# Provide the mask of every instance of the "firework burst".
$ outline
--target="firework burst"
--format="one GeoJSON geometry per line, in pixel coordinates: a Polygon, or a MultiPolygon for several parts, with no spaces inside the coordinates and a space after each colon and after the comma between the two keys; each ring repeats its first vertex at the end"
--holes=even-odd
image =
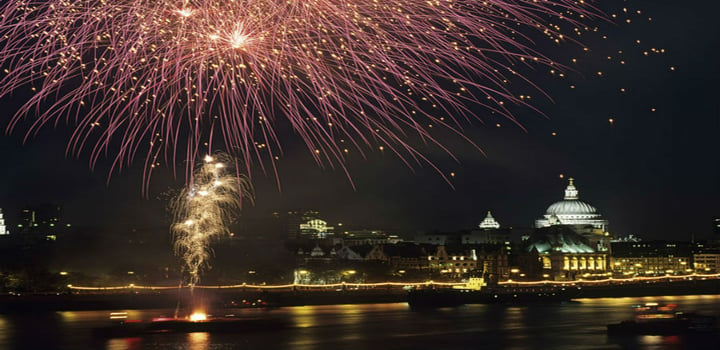
{"type": "Polygon", "coordinates": [[[239,211],[242,198],[252,198],[251,186],[245,178],[240,178],[228,171],[228,157],[221,153],[214,156],[205,156],[203,165],[197,168],[193,177],[194,182],[179,194],[172,205],[175,215],[175,223],[171,227],[174,237],[175,253],[183,259],[185,272],[189,275],[189,285],[193,286],[198,282],[201,271],[209,266],[208,260],[211,255],[210,246],[211,241],[228,234],[228,226],[233,213],[239,211]]]}
{"type": "Polygon", "coordinates": [[[507,82],[525,80],[514,67],[522,64],[558,65],[534,48],[533,38],[544,37],[557,42],[565,40],[561,25],[569,32],[583,30],[582,21],[598,12],[585,2],[573,0],[423,0],[319,0],[11,0],[3,6],[0,21],[0,53],[5,75],[0,81],[0,98],[27,88],[31,94],[9,123],[11,130],[27,117],[30,135],[44,125],[66,121],[75,127],[67,152],[90,151],[92,165],[107,152],[115,159],[111,173],[132,162],[136,154],[144,155],[147,177],[158,164],[186,160],[188,177],[192,177],[194,161],[216,142],[236,158],[242,171],[251,174],[253,165],[274,170],[282,154],[279,124],[286,124],[299,136],[319,164],[344,164],[348,152],[382,147],[395,153],[408,164],[426,161],[411,139],[441,146],[430,132],[433,126],[449,128],[462,137],[461,124],[475,116],[476,105],[513,119],[507,105],[527,103],[511,91],[507,82]]]}

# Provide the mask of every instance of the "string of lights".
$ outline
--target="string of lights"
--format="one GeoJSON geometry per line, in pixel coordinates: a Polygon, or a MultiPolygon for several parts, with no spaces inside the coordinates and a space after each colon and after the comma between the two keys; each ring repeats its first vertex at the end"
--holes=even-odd
{"type": "MultiPolygon", "coordinates": [[[[208,285],[196,285],[192,288],[209,289],[258,289],[262,290],[283,289],[319,289],[397,287],[448,287],[465,285],[465,282],[441,282],[433,281],[411,282],[388,282],[373,283],[349,283],[345,282],[328,284],[298,284],[264,285],[249,284],[221,285],[212,286],[208,285]]],[[[551,280],[533,281],[516,281],[510,280],[498,282],[499,285],[520,285],[531,286],[554,285],[575,285],[613,283],[618,283],[667,280],[668,282],[698,278],[715,279],[720,278],[720,273],[714,274],[695,274],[671,276],[638,277],[626,278],[610,278],[595,280],[550,281],[551,280]]],[[[123,286],[108,286],[96,287],[67,285],[68,289],[80,291],[106,291],[129,290],[167,290],[188,288],[190,286],[147,286],[131,284],[123,286]]]]}

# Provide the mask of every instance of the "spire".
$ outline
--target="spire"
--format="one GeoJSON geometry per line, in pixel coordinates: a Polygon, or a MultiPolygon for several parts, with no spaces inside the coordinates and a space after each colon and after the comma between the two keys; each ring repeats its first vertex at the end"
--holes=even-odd
{"type": "Polygon", "coordinates": [[[565,195],[564,200],[576,200],[580,197],[578,197],[579,192],[578,191],[574,185],[574,180],[573,178],[569,178],[569,183],[565,190],[565,195]]]}

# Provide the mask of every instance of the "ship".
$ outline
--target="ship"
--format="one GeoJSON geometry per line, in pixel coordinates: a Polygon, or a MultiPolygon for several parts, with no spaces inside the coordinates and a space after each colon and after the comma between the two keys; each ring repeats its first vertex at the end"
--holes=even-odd
{"type": "Polygon", "coordinates": [[[488,286],[484,279],[485,271],[480,276],[470,277],[465,284],[453,286],[452,288],[416,288],[409,290],[407,298],[409,306],[415,308],[459,306],[469,304],[493,304],[497,303],[504,304],[553,303],[566,302],[578,297],[580,289],[572,286],[557,286],[553,285],[531,286],[510,286],[504,285],[488,286]]]}
{"type": "Polygon", "coordinates": [[[290,326],[289,322],[283,318],[261,317],[238,317],[234,315],[229,315],[214,317],[192,315],[186,318],[170,317],[157,317],[150,320],[126,319],[126,312],[111,313],[111,322],[108,326],[100,327],[93,329],[94,336],[104,338],[135,337],[152,334],[163,333],[187,333],[198,332],[221,333],[234,333],[249,332],[272,331],[290,326]]]}
{"type": "Polygon", "coordinates": [[[652,302],[639,305],[633,305],[634,315],[633,319],[623,321],[619,323],[611,324],[607,324],[607,330],[609,335],[674,335],[694,333],[709,333],[717,331],[717,317],[679,311],[676,304],[661,304],[652,302]]]}

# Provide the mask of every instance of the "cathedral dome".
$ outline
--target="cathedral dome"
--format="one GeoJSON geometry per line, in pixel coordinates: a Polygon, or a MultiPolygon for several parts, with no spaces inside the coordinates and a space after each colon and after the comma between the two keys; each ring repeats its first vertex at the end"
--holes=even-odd
{"type": "Polygon", "coordinates": [[[594,206],[579,200],[578,191],[574,184],[574,179],[570,177],[569,183],[565,191],[564,199],[554,203],[549,206],[543,218],[536,220],[536,227],[538,228],[556,225],[565,225],[588,226],[602,230],[603,232],[607,230],[607,220],[603,219],[594,206]]]}
{"type": "Polygon", "coordinates": [[[569,214],[580,215],[597,214],[597,210],[592,206],[586,203],[579,200],[563,200],[555,203],[549,206],[547,210],[547,214],[556,215],[565,215],[569,214]]]}

